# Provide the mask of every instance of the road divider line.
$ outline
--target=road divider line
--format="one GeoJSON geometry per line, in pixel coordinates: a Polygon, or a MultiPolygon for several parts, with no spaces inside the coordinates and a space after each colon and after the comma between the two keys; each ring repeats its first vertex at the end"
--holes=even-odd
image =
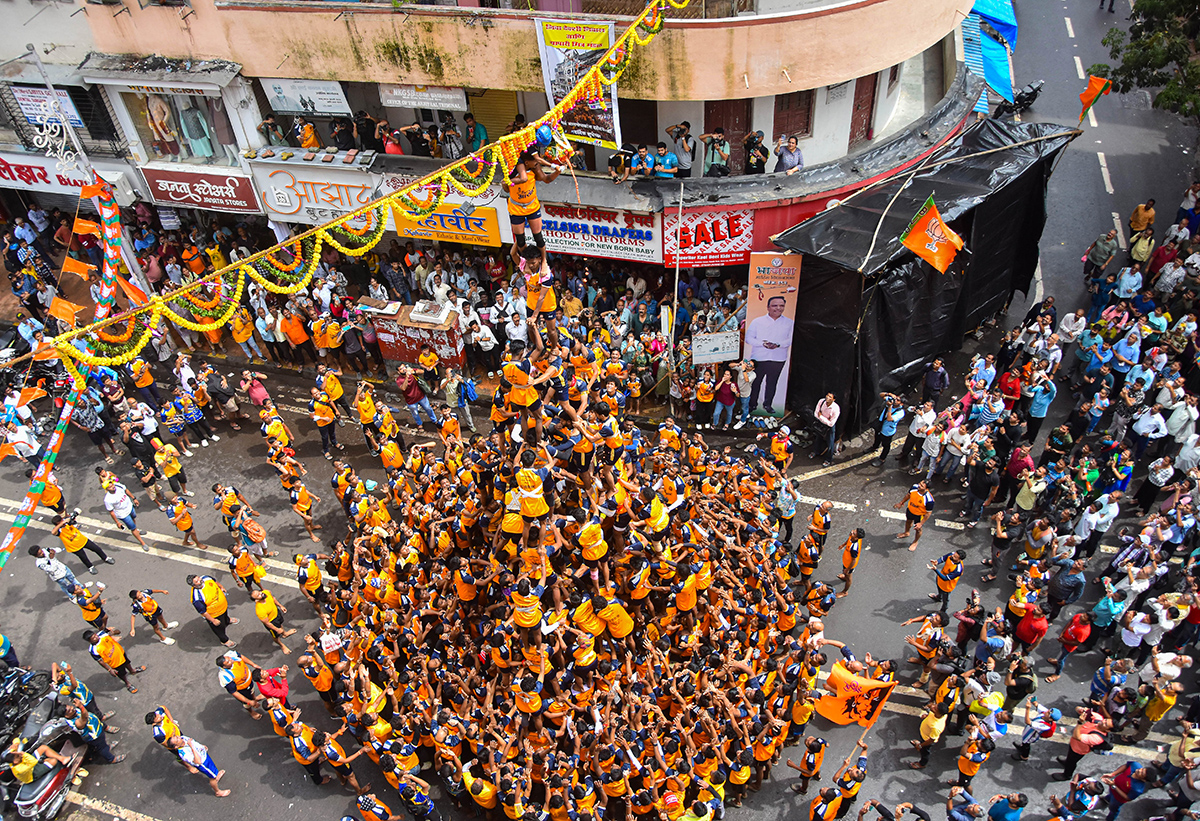
{"type": "Polygon", "coordinates": [[[798,501],[805,504],[819,505],[829,500],[833,505],[835,509],[845,510],[851,512],[857,512],[858,506],[854,504],[842,502],[804,495],[799,495],[798,501]]]}
{"type": "Polygon", "coordinates": [[[1082,64],[1080,57],[1078,55],[1074,55],[1074,60],[1076,67],[1079,80],[1085,80],[1086,76],[1082,64]]]}
{"type": "Polygon", "coordinates": [[[1088,109],[1088,118],[1090,126],[1094,128],[1098,128],[1098,125],[1094,111],[1094,106],[1088,109]]]}
{"type": "MultiPolygon", "coordinates": [[[[877,449],[873,446],[870,451],[852,459],[826,467],[819,468],[802,473],[796,474],[790,477],[795,480],[802,481],[830,475],[844,471],[874,460],[877,454],[877,449]]],[[[902,447],[906,440],[906,436],[901,436],[892,440],[892,451],[902,447]]]]}
{"type": "Polygon", "coordinates": [[[1118,243],[1121,250],[1127,250],[1127,244],[1123,228],[1121,222],[1121,218],[1119,212],[1111,212],[1114,228],[1116,232],[1118,243]]]}
{"type": "MultiPolygon", "coordinates": [[[[96,529],[94,536],[103,536],[112,540],[112,523],[90,517],[81,514],[76,521],[96,529]]],[[[159,533],[139,529],[144,539],[170,545],[174,544],[182,548],[172,537],[159,533]]],[[[274,559],[266,558],[262,560],[266,566],[285,571],[290,571],[294,568],[292,564],[274,559]]],[[[6,499],[0,499],[0,506],[15,510],[19,508],[19,503],[6,499]]],[[[36,521],[44,521],[44,515],[39,511],[36,521]]],[[[127,547],[141,547],[132,543],[127,547]]],[[[123,543],[114,541],[114,545],[123,543]]]]}
{"type": "Polygon", "coordinates": [[[82,808],[95,811],[101,814],[110,816],[121,821],[160,821],[154,817],[121,806],[105,800],[93,798],[74,791],[68,791],[66,798],[66,802],[82,808]]]}
{"type": "MultiPolygon", "coordinates": [[[[1100,168],[1106,191],[1110,195],[1115,193],[1112,183],[1109,171],[1107,166],[1105,154],[1102,152],[1097,152],[1100,168]]],[[[1123,250],[1125,246],[1122,238],[1121,246],[1123,250]]]]}
{"type": "Polygon", "coordinates": [[[1069,38],[1074,39],[1075,35],[1071,19],[1069,16],[1064,18],[1069,38]]]}

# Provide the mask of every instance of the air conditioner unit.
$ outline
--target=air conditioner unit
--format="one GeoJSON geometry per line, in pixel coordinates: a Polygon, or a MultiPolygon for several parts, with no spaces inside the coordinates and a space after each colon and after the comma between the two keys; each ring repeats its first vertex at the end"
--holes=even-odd
{"type": "Polygon", "coordinates": [[[115,201],[122,207],[129,207],[138,199],[138,195],[126,173],[119,171],[97,169],[97,173],[113,187],[115,201]]]}

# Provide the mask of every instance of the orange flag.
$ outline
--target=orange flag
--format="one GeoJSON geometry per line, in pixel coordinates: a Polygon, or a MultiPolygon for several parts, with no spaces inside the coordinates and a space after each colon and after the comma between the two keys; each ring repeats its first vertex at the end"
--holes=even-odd
{"type": "Polygon", "coordinates": [[[31,402],[48,395],[46,391],[42,389],[40,386],[27,387],[22,389],[18,398],[17,407],[22,407],[31,402]]]}
{"type": "Polygon", "coordinates": [[[83,310],[83,306],[78,305],[60,297],[55,296],[52,301],[49,311],[50,315],[55,317],[70,325],[74,326],[76,319],[76,315],[79,311],[83,310]]]}
{"type": "Polygon", "coordinates": [[[845,666],[843,662],[838,662],[833,665],[825,686],[830,692],[822,696],[815,704],[816,711],[832,722],[843,725],[854,723],[864,727],[872,727],[897,682],[885,682],[853,674],[845,666]]]}
{"type": "Polygon", "coordinates": [[[129,299],[137,305],[144,305],[148,303],[149,299],[146,293],[123,277],[116,275],[118,283],[129,299]]]}
{"type": "Polygon", "coordinates": [[[101,236],[101,228],[100,224],[89,220],[83,219],[77,217],[74,222],[73,233],[78,234],[92,234],[97,236],[101,236]]]}
{"type": "Polygon", "coordinates": [[[16,454],[16,450],[14,445],[6,443],[0,446],[0,462],[2,462],[7,456],[16,454]]]}
{"type": "Polygon", "coordinates": [[[39,349],[34,352],[33,359],[37,361],[46,361],[59,358],[59,352],[53,345],[47,344],[43,344],[39,349]]]}
{"type": "Polygon", "coordinates": [[[931,195],[916,214],[901,238],[902,243],[917,255],[944,274],[953,261],[958,250],[963,248],[963,240],[943,222],[931,195]]]}
{"type": "Polygon", "coordinates": [[[86,263],[69,256],[63,260],[62,271],[65,273],[73,273],[77,275],[85,281],[89,279],[91,270],[95,270],[96,266],[86,263]]]}
{"type": "Polygon", "coordinates": [[[102,195],[107,184],[103,182],[97,182],[82,187],[80,195],[82,199],[88,199],[102,195]]]}
{"type": "Polygon", "coordinates": [[[1088,85],[1080,95],[1082,106],[1079,122],[1082,122],[1087,113],[1099,98],[1110,93],[1112,82],[1106,78],[1089,75],[1088,85]]]}

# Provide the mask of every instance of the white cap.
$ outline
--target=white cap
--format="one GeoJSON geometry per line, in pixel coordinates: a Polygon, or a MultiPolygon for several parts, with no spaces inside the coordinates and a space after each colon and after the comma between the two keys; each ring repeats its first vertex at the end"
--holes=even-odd
{"type": "Polygon", "coordinates": [[[786,436],[790,435],[791,431],[788,426],[784,426],[780,428],[780,433],[786,436]]]}

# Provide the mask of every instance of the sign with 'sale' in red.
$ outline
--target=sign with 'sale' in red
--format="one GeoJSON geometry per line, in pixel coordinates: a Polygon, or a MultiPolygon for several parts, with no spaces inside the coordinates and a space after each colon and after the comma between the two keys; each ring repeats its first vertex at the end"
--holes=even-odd
{"type": "Polygon", "coordinates": [[[663,260],[665,265],[675,265],[677,256],[681,266],[706,266],[744,264],[748,262],[753,244],[753,211],[749,209],[696,212],[684,212],[681,219],[677,212],[668,211],[664,215],[663,240],[663,260]]]}

